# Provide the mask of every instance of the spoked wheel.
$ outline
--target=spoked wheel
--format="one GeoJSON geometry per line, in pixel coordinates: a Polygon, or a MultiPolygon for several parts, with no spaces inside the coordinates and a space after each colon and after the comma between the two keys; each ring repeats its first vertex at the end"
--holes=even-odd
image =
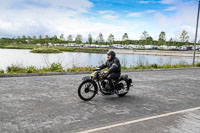
{"type": "Polygon", "coordinates": [[[116,94],[120,97],[122,97],[126,95],[129,91],[130,86],[128,84],[125,80],[120,80],[118,84],[118,89],[119,87],[118,92],[118,94],[116,94]]]}
{"type": "Polygon", "coordinates": [[[94,97],[97,93],[97,87],[95,83],[91,80],[87,80],[83,82],[82,82],[79,87],[78,90],[78,95],[82,100],[87,101],[91,100],[93,97],[94,99],[94,97]]]}

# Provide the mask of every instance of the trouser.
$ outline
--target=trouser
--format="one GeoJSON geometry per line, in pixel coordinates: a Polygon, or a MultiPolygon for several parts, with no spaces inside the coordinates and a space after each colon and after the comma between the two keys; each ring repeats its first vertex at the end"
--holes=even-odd
{"type": "Polygon", "coordinates": [[[113,89],[114,89],[114,85],[112,81],[112,80],[116,80],[120,77],[121,73],[112,73],[108,75],[107,78],[109,82],[110,88],[113,89]]]}

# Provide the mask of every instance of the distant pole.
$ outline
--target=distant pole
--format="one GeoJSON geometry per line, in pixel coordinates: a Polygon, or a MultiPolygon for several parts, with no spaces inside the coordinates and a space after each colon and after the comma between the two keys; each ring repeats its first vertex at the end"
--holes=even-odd
{"type": "Polygon", "coordinates": [[[194,49],[193,62],[193,68],[195,64],[195,60],[196,48],[196,44],[197,38],[198,28],[199,18],[200,4],[200,0],[199,0],[198,11],[197,19],[196,28],[195,40],[194,45],[194,49]]]}

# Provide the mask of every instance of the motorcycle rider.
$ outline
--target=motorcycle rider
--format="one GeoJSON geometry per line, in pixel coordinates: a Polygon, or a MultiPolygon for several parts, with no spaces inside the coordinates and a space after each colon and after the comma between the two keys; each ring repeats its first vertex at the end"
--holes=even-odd
{"type": "Polygon", "coordinates": [[[106,60],[105,64],[103,64],[98,68],[103,69],[107,67],[108,69],[108,71],[104,71],[104,74],[108,75],[105,77],[108,79],[110,86],[111,90],[115,89],[114,88],[114,86],[112,80],[115,80],[119,78],[121,74],[121,65],[119,60],[116,56],[115,52],[113,51],[108,51],[107,54],[107,62],[106,60]]]}

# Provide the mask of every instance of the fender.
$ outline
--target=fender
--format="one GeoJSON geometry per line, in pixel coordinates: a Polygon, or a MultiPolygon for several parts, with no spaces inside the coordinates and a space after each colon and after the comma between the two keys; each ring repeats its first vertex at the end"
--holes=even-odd
{"type": "Polygon", "coordinates": [[[90,76],[86,76],[81,79],[84,81],[91,79],[91,77],[90,76]]]}

